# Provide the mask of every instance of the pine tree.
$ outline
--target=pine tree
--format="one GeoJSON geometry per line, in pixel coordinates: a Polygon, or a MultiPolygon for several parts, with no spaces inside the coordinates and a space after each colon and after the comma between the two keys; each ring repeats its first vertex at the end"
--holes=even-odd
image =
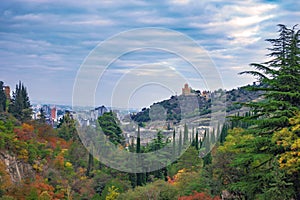
{"type": "Polygon", "coordinates": [[[0,83],[0,112],[2,112],[6,111],[6,97],[4,89],[3,91],[4,84],[1,80],[0,83]]]}
{"type": "Polygon", "coordinates": [[[31,106],[26,88],[20,80],[19,84],[16,85],[16,89],[14,93],[13,91],[12,102],[9,107],[9,112],[13,114],[18,120],[22,121],[26,121],[31,119],[32,109],[31,111],[31,106]]]}

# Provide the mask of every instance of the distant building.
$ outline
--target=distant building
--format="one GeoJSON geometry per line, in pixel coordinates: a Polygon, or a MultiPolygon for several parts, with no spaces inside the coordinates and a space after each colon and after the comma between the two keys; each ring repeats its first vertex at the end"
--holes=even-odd
{"type": "Polygon", "coordinates": [[[57,119],[57,111],[56,107],[53,107],[51,110],[51,119],[54,121],[58,120],[57,119]]]}
{"type": "Polygon", "coordinates": [[[97,115],[97,119],[100,115],[101,116],[106,112],[108,112],[108,109],[104,106],[102,104],[102,106],[95,108],[96,113],[97,115]]]}
{"type": "Polygon", "coordinates": [[[98,119],[98,117],[102,116],[104,113],[109,111],[106,107],[102,105],[103,106],[98,107],[93,110],[90,111],[90,116],[89,118],[93,121],[98,119]]]}
{"type": "Polygon", "coordinates": [[[182,95],[186,96],[191,95],[191,89],[188,85],[187,82],[184,86],[184,88],[182,88],[182,95]]]}

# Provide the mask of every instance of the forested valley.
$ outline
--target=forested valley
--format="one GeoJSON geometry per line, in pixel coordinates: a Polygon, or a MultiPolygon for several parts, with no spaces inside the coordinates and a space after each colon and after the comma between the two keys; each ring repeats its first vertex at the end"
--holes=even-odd
{"type": "Polygon", "coordinates": [[[163,168],[156,171],[144,173],[127,173],[115,170],[105,165],[91,155],[82,143],[76,128],[76,122],[71,113],[66,113],[56,129],[46,123],[42,109],[38,120],[31,120],[31,105],[27,89],[21,81],[17,84],[11,99],[7,99],[3,87],[4,82],[0,82],[0,199],[6,200],[13,199],[50,199],[102,199],[106,200],[123,199],[174,199],[185,200],[208,199],[275,200],[300,200],[300,61],[299,30],[297,26],[289,28],[284,25],[279,25],[278,37],[274,39],[266,39],[270,44],[268,57],[270,61],[262,63],[252,63],[253,71],[245,71],[240,74],[249,74],[255,76],[260,84],[260,88],[253,85],[245,86],[244,90],[261,94],[261,100],[255,101],[241,102],[237,108],[243,107],[249,110],[246,114],[227,116],[227,120],[220,130],[220,137],[214,138],[207,133],[202,140],[198,140],[198,132],[194,131],[190,140],[191,145],[185,145],[187,138],[187,131],[173,133],[180,134],[178,142],[164,137],[158,130],[156,137],[146,145],[142,146],[138,140],[125,149],[124,140],[114,112],[108,112],[98,118],[99,123],[107,136],[112,142],[121,149],[137,153],[146,153],[160,149],[170,143],[175,146],[183,145],[179,148],[186,148],[184,153],[178,156],[176,161],[163,168]],[[199,157],[199,152],[208,146],[211,151],[203,157],[199,157]]]}

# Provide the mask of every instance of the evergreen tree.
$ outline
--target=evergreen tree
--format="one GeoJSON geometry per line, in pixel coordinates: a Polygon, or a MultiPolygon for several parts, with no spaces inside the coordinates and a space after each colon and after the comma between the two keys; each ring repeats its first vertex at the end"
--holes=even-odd
{"type": "Polygon", "coordinates": [[[188,143],[188,128],[186,123],[184,126],[184,131],[183,142],[185,148],[188,143]]]}
{"type": "Polygon", "coordinates": [[[60,122],[57,127],[58,132],[58,136],[66,140],[66,141],[73,140],[79,140],[79,138],[76,127],[76,122],[73,118],[70,112],[66,112],[66,113],[60,121],[60,122]]]}
{"type": "MultiPolygon", "coordinates": [[[[136,152],[137,154],[141,153],[140,137],[140,126],[138,126],[137,141],[136,148],[136,152]]],[[[136,176],[137,184],[135,185],[139,186],[142,186],[144,181],[143,180],[143,173],[137,173],[136,176]]]]}
{"type": "Polygon", "coordinates": [[[290,200],[293,194],[295,199],[300,199],[299,171],[290,175],[278,167],[278,159],[283,150],[277,142],[272,141],[272,137],[276,131],[290,127],[289,118],[293,117],[300,108],[300,61],[299,38],[299,30],[297,30],[295,25],[291,30],[284,25],[279,25],[279,38],[266,40],[272,44],[272,48],[269,48],[271,60],[261,64],[250,64],[257,70],[243,72],[241,73],[251,74],[258,77],[261,83],[260,87],[249,86],[248,89],[254,91],[262,91],[264,94],[264,101],[250,102],[243,104],[251,109],[252,114],[245,116],[237,116],[232,118],[253,125],[243,132],[243,134],[253,136],[253,140],[244,141],[240,141],[241,145],[236,145],[240,152],[247,152],[237,154],[232,162],[235,167],[245,169],[247,173],[241,176],[239,180],[231,185],[235,190],[244,192],[246,198],[256,199],[278,188],[294,186],[294,194],[283,192],[272,197],[275,199],[285,199],[288,195],[290,200]],[[282,179],[280,182],[274,174],[281,173],[282,179]]]}
{"type": "Polygon", "coordinates": [[[194,127],[192,130],[192,133],[190,141],[193,147],[194,145],[195,147],[195,136],[194,127]]]}
{"type": "Polygon", "coordinates": [[[87,176],[91,176],[91,173],[94,169],[94,158],[93,153],[93,149],[92,147],[91,152],[89,152],[88,161],[88,165],[86,174],[87,176]]]}
{"type": "Polygon", "coordinates": [[[172,144],[173,142],[172,151],[173,160],[175,160],[176,156],[176,142],[175,135],[176,137],[175,129],[174,127],[173,133],[172,144]]]}
{"type": "Polygon", "coordinates": [[[111,142],[116,145],[121,144],[122,146],[125,142],[125,139],[122,133],[122,131],[119,125],[118,124],[118,120],[114,113],[112,111],[104,113],[102,116],[101,115],[98,119],[99,124],[104,134],[109,138],[110,142],[111,142]]]}
{"type": "Polygon", "coordinates": [[[195,143],[196,150],[199,150],[199,135],[198,130],[196,130],[196,134],[195,143]]]}
{"type": "Polygon", "coordinates": [[[38,120],[37,121],[43,124],[46,123],[46,116],[44,111],[43,108],[40,108],[40,113],[38,117],[38,120]]]}
{"type": "Polygon", "coordinates": [[[0,112],[2,112],[6,111],[6,97],[4,89],[3,91],[4,84],[1,80],[0,83],[0,112]]]}
{"type": "Polygon", "coordinates": [[[12,101],[9,107],[9,112],[13,114],[18,120],[22,121],[26,121],[31,119],[32,109],[31,111],[31,106],[26,88],[20,80],[19,84],[16,85],[16,89],[14,93],[13,91],[12,101]]]}
{"type": "Polygon", "coordinates": [[[178,155],[180,156],[181,155],[182,147],[182,134],[180,129],[179,138],[178,151],[178,155]]]}

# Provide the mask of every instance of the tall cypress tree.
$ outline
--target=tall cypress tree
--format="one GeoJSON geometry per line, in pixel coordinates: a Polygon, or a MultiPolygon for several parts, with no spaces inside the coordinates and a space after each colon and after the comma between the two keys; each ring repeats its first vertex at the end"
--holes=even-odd
{"type": "Polygon", "coordinates": [[[196,149],[199,150],[199,134],[197,129],[196,132],[195,145],[196,149]]]}
{"type": "MultiPolygon", "coordinates": [[[[137,141],[136,148],[136,152],[137,154],[141,153],[140,137],[140,126],[138,126],[137,141]]],[[[136,174],[137,180],[137,184],[135,185],[139,186],[142,186],[143,184],[143,173],[138,173],[136,174]]]]}
{"type": "Polygon", "coordinates": [[[2,112],[6,111],[6,97],[4,89],[3,91],[4,84],[1,80],[0,83],[0,112],[2,112]]]}
{"type": "Polygon", "coordinates": [[[175,138],[176,134],[175,129],[174,127],[173,133],[172,144],[173,142],[172,151],[173,160],[175,160],[176,156],[176,142],[175,144],[176,140],[175,138]]]}
{"type": "Polygon", "coordinates": [[[183,143],[185,147],[186,147],[186,146],[188,143],[188,128],[186,123],[184,126],[184,130],[183,143]]]}
{"type": "Polygon", "coordinates": [[[178,150],[178,155],[180,156],[181,155],[182,147],[182,134],[180,129],[179,137],[178,150]]]}

